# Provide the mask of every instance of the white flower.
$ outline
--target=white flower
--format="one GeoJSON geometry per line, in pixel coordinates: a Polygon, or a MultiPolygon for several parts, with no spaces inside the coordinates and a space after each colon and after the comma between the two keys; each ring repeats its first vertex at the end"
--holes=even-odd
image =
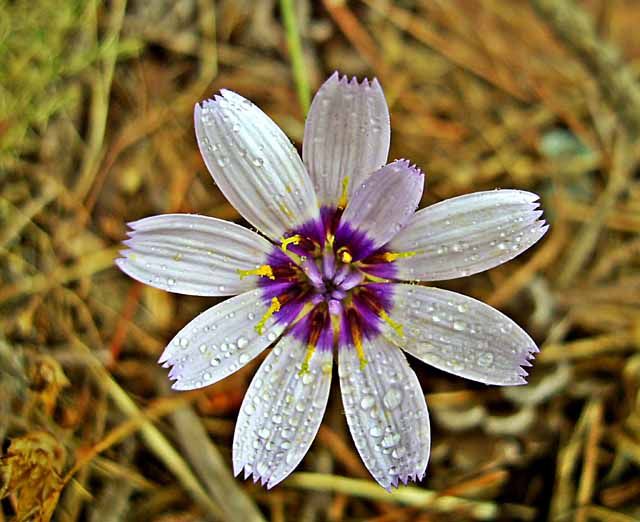
{"type": "Polygon", "coordinates": [[[391,131],[388,110],[379,82],[349,80],[334,73],[317,92],[306,123],[302,159],[284,133],[255,105],[229,90],[195,107],[196,136],[206,165],[226,198],[263,236],[235,224],[210,217],[179,214],[155,216],[131,223],[129,248],[116,263],[128,275],[151,286],[187,295],[234,296],[199,315],[176,335],[160,358],[178,390],[198,388],[221,380],[273,345],[250,385],[239,414],[233,444],[234,470],[272,487],[288,476],[304,457],[317,432],[328,400],[334,354],[338,357],[341,392],[347,420],[357,448],[372,476],[385,488],[423,477],[430,453],[430,426],[424,394],[401,349],[440,369],[487,384],[508,385],[525,384],[523,368],[538,350],[529,336],[510,319],[485,304],[453,292],[407,283],[450,279],[484,271],[517,256],[541,238],[546,230],[534,194],[516,190],[480,192],[448,200],[415,212],[423,191],[424,175],[404,159],[386,165],[391,131]]]}

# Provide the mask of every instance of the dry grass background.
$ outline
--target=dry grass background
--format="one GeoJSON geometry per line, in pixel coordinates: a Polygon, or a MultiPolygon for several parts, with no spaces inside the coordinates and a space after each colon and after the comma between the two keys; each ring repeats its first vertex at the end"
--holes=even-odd
{"type": "Polygon", "coordinates": [[[189,522],[204,520],[340,521],[559,520],[629,522],[640,519],[640,222],[639,143],[640,3],[633,0],[409,0],[299,1],[294,3],[306,68],[294,70],[279,7],[274,0],[165,0],[59,1],[0,0],[0,468],[1,520],[189,522]],[[170,211],[195,212],[235,220],[240,218],[215,187],[199,156],[192,127],[193,104],[225,86],[247,96],[273,117],[299,146],[305,117],[295,93],[302,77],[314,88],[334,69],[353,75],[381,78],[392,113],[392,157],[408,157],[428,173],[424,205],[467,192],[506,186],[540,192],[551,230],[539,245],[509,264],[480,275],[441,285],[482,299],[514,317],[542,346],[528,386],[506,389],[481,386],[414,363],[432,412],[433,450],[425,481],[390,495],[373,483],[357,456],[346,427],[338,392],[333,394],[321,432],[298,472],[271,492],[230,477],[230,443],[237,411],[257,362],[212,387],[190,393],[170,393],[166,373],[155,361],[170,336],[214,301],[173,295],[142,286],[120,274],[112,264],[128,220],[170,211]]]}

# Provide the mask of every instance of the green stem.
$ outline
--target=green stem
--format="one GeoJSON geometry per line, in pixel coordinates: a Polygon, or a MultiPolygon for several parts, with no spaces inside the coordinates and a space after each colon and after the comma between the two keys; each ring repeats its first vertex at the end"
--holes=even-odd
{"type": "Polygon", "coordinates": [[[280,5],[286,36],[297,93],[298,98],[305,117],[310,107],[310,88],[306,72],[306,69],[299,30],[294,8],[294,0],[280,0],[280,5]]]}

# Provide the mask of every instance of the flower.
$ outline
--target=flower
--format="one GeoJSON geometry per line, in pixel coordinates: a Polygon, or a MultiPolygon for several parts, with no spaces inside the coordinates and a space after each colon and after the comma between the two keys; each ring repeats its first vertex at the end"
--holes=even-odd
{"type": "Polygon", "coordinates": [[[242,472],[270,488],[288,476],[304,457],[317,433],[328,399],[334,357],[337,353],[341,394],[348,424],[359,453],[375,480],[386,489],[424,477],[430,450],[430,424],[424,393],[402,350],[442,370],[486,384],[521,385],[538,347],[518,325],[492,307],[458,293],[415,284],[466,276],[492,268],[520,254],[542,237],[547,230],[534,194],[517,190],[499,190],[462,195],[416,211],[423,192],[424,173],[404,159],[386,164],[391,133],[388,109],[379,81],[349,81],[335,72],[316,93],[306,122],[302,159],[284,133],[254,104],[228,89],[195,107],[195,132],[205,163],[224,195],[260,234],[233,223],[201,215],[177,214],[154,216],[130,223],[131,233],[117,266],[135,279],[170,292],[203,296],[234,296],[200,314],[174,337],[160,358],[177,390],[200,388],[224,379],[273,345],[251,383],[240,409],[233,442],[234,474],[242,472]]]}

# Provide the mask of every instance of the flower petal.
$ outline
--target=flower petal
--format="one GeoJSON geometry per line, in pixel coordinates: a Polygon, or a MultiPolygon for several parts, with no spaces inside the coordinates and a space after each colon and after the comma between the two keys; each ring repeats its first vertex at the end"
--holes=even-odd
{"type": "Polygon", "coordinates": [[[513,321],[497,310],[479,301],[457,293],[436,288],[404,284],[394,284],[394,306],[390,314],[391,318],[402,326],[403,337],[399,335],[398,328],[386,328],[385,335],[413,356],[444,371],[466,378],[487,384],[502,385],[524,384],[527,373],[521,366],[531,366],[530,361],[539,350],[533,340],[513,321]]]}
{"type": "Polygon", "coordinates": [[[254,480],[259,480],[270,488],[286,478],[300,462],[308,450],[319,428],[327,404],[331,381],[332,359],[332,350],[317,350],[310,359],[307,373],[301,374],[301,368],[306,355],[306,345],[288,334],[272,350],[262,364],[251,383],[242,404],[235,429],[233,445],[233,456],[234,474],[238,475],[244,468],[246,478],[253,474],[254,480]]]}
{"type": "Polygon", "coordinates": [[[225,196],[247,221],[272,239],[277,240],[287,231],[318,216],[318,205],[311,181],[295,148],[286,136],[273,121],[250,101],[228,90],[222,90],[220,95],[196,105],[194,113],[196,135],[201,152],[208,169],[225,196]]]}
{"type": "Polygon", "coordinates": [[[388,490],[398,485],[398,481],[419,480],[424,476],[430,452],[430,427],[426,402],[418,380],[402,352],[387,342],[381,335],[363,343],[366,365],[362,368],[357,352],[352,346],[341,347],[339,354],[339,371],[342,399],[349,427],[356,446],[367,468],[378,483],[388,490]]]}
{"type": "Polygon", "coordinates": [[[388,156],[390,140],[390,121],[388,107],[381,87],[376,78],[369,83],[366,78],[361,84],[354,78],[350,81],[336,72],[323,84],[314,97],[305,125],[302,155],[317,192],[321,205],[337,206],[343,191],[343,180],[349,176],[349,196],[353,187],[358,187],[365,178],[385,164],[388,156]]]}
{"type": "Polygon", "coordinates": [[[129,224],[132,229],[129,239],[124,242],[131,249],[121,252],[122,258],[115,260],[118,267],[131,277],[146,284],[168,291],[188,295],[214,296],[235,295],[257,286],[257,275],[240,278],[239,271],[246,271],[254,269],[266,260],[273,247],[266,239],[239,225],[226,221],[205,216],[186,214],[166,214],[143,219],[129,224]]]}
{"type": "Polygon", "coordinates": [[[367,248],[359,248],[354,260],[361,259],[390,240],[411,219],[420,201],[424,184],[424,174],[407,160],[399,160],[388,164],[369,176],[357,189],[347,205],[336,232],[336,245],[340,246],[355,242],[364,243],[357,237],[363,233],[371,245],[367,248]]]}
{"type": "Polygon", "coordinates": [[[395,262],[398,279],[434,281],[461,277],[484,271],[499,265],[519,255],[539,240],[549,227],[539,218],[543,212],[538,209],[538,196],[528,192],[516,190],[495,190],[474,193],[446,200],[418,211],[407,225],[388,245],[389,250],[400,252],[417,252],[416,255],[399,259],[395,262]]]}
{"type": "Polygon", "coordinates": [[[275,324],[275,318],[271,317],[266,322],[260,335],[257,331],[256,326],[266,314],[268,308],[261,299],[261,291],[257,289],[231,298],[205,311],[190,322],[176,335],[166,348],[159,361],[166,367],[173,366],[168,376],[175,381],[172,387],[177,390],[195,389],[215,383],[241,368],[258,355],[268,346],[275,341],[285,328],[286,324],[275,324]]]}

